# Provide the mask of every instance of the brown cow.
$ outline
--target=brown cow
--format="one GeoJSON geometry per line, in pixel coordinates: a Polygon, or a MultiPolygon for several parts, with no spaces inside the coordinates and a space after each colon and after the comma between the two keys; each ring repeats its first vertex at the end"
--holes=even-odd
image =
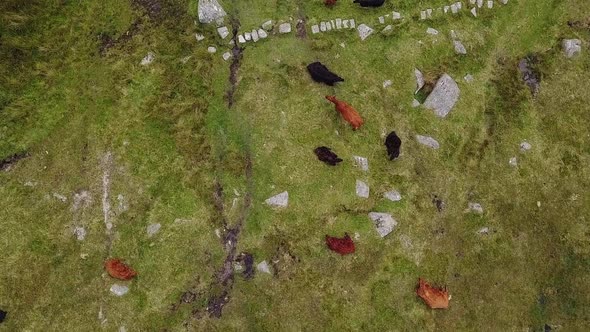
{"type": "Polygon", "coordinates": [[[350,123],[354,130],[357,129],[363,125],[363,121],[360,116],[352,106],[343,101],[338,100],[335,96],[326,96],[326,99],[335,104],[336,109],[348,123],[350,123]]]}

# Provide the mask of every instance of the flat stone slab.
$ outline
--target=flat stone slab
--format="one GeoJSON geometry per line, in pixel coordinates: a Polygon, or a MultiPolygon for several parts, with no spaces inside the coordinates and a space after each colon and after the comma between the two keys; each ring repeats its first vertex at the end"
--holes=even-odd
{"type": "Polygon", "coordinates": [[[289,196],[287,191],[285,191],[281,193],[271,197],[266,200],[265,201],[266,204],[275,207],[286,207],[288,206],[288,202],[289,196]]]}
{"type": "Polygon", "coordinates": [[[195,37],[197,41],[201,41],[205,39],[205,36],[199,33],[197,33],[196,32],[195,37]]]}
{"type": "Polygon", "coordinates": [[[259,38],[264,39],[268,37],[268,33],[263,29],[258,29],[258,34],[259,38]]]}
{"type": "Polygon", "coordinates": [[[319,25],[315,24],[317,25],[313,25],[311,28],[313,34],[316,34],[320,32],[320,30],[319,25]]]}
{"type": "Polygon", "coordinates": [[[581,41],[578,39],[564,39],[562,42],[562,47],[565,54],[567,58],[571,58],[580,53],[581,51],[581,41]]]}
{"type": "Polygon", "coordinates": [[[483,214],[483,208],[480,203],[470,202],[468,204],[468,210],[471,212],[478,214],[483,214]]]}
{"type": "Polygon", "coordinates": [[[270,267],[266,260],[265,260],[257,264],[257,269],[258,271],[263,273],[272,274],[270,268],[270,267]]]}
{"type": "Polygon", "coordinates": [[[417,85],[416,92],[418,92],[425,84],[423,74],[419,69],[415,68],[414,71],[414,72],[416,79],[417,85]]]}
{"type": "Polygon", "coordinates": [[[382,34],[386,36],[390,36],[393,32],[393,28],[392,25],[387,25],[381,32],[382,34]]]}
{"type": "Polygon", "coordinates": [[[283,23],[279,25],[279,33],[283,34],[292,32],[291,31],[291,24],[289,23],[283,23]]]}
{"type": "Polygon", "coordinates": [[[392,14],[392,19],[394,20],[398,20],[402,18],[402,17],[401,13],[393,11],[392,14]]]}
{"type": "Polygon", "coordinates": [[[110,288],[110,291],[114,294],[118,296],[122,296],[126,294],[129,290],[130,289],[126,286],[117,284],[113,284],[110,288]]]}
{"type": "Polygon", "coordinates": [[[271,31],[273,28],[273,21],[271,20],[269,20],[261,24],[262,29],[266,30],[267,31],[271,31]]]}
{"type": "Polygon", "coordinates": [[[159,223],[155,223],[153,224],[149,224],[151,225],[147,226],[146,230],[148,237],[151,237],[158,233],[161,227],[161,224],[159,223]]]}
{"type": "Polygon", "coordinates": [[[252,30],[251,32],[251,36],[253,41],[256,42],[259,40],[259,36],[257,30],[252,30]]]}
{"type": "Polygon", "coordinates": [[[377,212],[370,212],[369,217],[374,223],[377,231],[382,238],[386,236],[391,233],[398,224],[396,220],[390,214],[377,212]]]}
{"type": "Polygon", "coordinates": [[[521,152],[526,152],[530,150],[531,150],[532,146],[531,144],[525,141],[524,141],[520,143],[519,147],[521,152]]]}
{"type": "Polygon", "coordinates": [[[229,29],[225,26],[221,27],[220,27],[217,29],[218,33],[222,39],[225,39],[229,34],[229,29]]]}
{"type": "Polygon", "coordinates": [[[359,36],[362,39],[360,40],[365,40],[368,36],[372,34],[374,30],[368,26],[364,24],[360,24],[357,29],[359,36]]]}
{"type": "Polygon", "coordinates": [[[208,53],[216,53],[217,49],[215,47],[211,46],[207,48],[208,53]]]}
{"type": "Polygon", "coordinates": [[[438,141],[431,137],[430,136],[416,135],[416,139],[420,144],[424,145],[433,149],[439,149],[440,145],[439,145],[438,141]]]}
{"type": "Polygon", "coordinates": [[[342,27],[342,20],[341,18],[337,18],[335,19],[336,29],[341,29],[342,27]]]}
{"type": "Polygon", "coordinates": [[[384,197],[389,200],[395,202],[400,201],[402,198],[401,194],[397,191],[396,190],[392,190],[384,193],[384,197]]]}
{"type": "Polygon", "coordinates": [[[369,187],[365,182],[358,180],[356,180],[356,194],[358,197],[367,198],[369,197],[369,191],[370,191],[369,187]]]}
{"type": "Polygon", "coordinates": [[[509,165],[513,167],[519,166],[518,165],[518,161],[516,157],[513,157],[509,159],[509,165]]]}
{"type": "Polygon", "coordinates": [[[200,22],[206,24],[214,22],[218,22],[222,21],[227,14],[217,0],[198,0],[198,17],[200,22]]]}
{"type": "Polygon", "coordinates": [[[86,231],[84,227],[75,227],[74,231],[73,232],[76,237],[78,241],[82,241],[84,240],[86,235],[86,231]]]}
{"type": "Polygon", "coordinates": [[[146,66],[152,63],[155,59],[155,54],[152,52],[148,52],[148,54],[141,60],[140,64],[144,66],[146,66]]]}
{"type": "Polygon", "coordinates": [[[462,55],[466,55],[467,53],[467,51],[465,47],[462,43],[462,42],[458,40],[454,40],[453,42],[455,51],[458,54],[462,55]]]}
{"type": "Polygon", "coordinates": [[[369,169],[368,159],[364,157],[358,156],[353,156],[354,159],[357,166],[363,171],[368,171],[369,169]]]}
{"type": "Polygon", "coordinates": [[[428,33],[426,34],[437,35],[439,34],[439,31],[433,28],[428,27],[426,32],[428,33]]]}
{"type": "Polygon", "coordinates": [[[460,91],[458,86],[454,80],[447,74],[443,74],[442,76],[437,82],[433,90],[424,102],[424,106],[429,109],[433,110],[436,115],[442,118],[446,117],[448,113],[452,110],[459,97],[460,91]]]}

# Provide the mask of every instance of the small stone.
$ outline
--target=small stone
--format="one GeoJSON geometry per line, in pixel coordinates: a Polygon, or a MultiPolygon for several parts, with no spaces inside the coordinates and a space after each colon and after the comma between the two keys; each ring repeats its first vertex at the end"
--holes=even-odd
{"type": "Polygon", "coordinates": [[[483,210],[482,206],[478,203],[474,203],[470,202],[468,204],[468,210],[477,214],[483,214],[483,210]]]}
{"type": "Polygon", "coordinates": [[[350,28],[352,29],[356,28],[356,24],[354,19],[350,19],[350,28]]]}
{"type": "Polygon", "coordinates": [[[424,145],[433,149],[439,149],[440,145],[439,145],[438,141],[433,138],[429,136],[416,135],[416,139],[420,144],[424,145]]]}
{"type": "Polygon", "coordinates": [[[445,14],[448,13],[449,9],[450,11],[450,6],[446,5],[443,7],[443,11],[445,14]]]}
{"type": "Polygon", "coordinates": [[[469,0],[469,1],[471,5],[475,5],[476,4],[476,0],[469,0]]]}
{"type": "Polygon", "coordinates": [[[458,40],[454,40],[453,42],[455,51],[458,54],[462,55],[466,55],[467,53],[467,51],[465,47],[462,43],[462,42],[458,40]]]}
{"type": "Polygon", "coordinates": [[[520,151],[524,153],[525,152],[529,151],[532,147],[532,145],[526,141],[524,141],[520,143],[520,151]]]}
{"type": "Polygon", "coordinates": [[[357,232],[355,232],[354,235],[354,240],[357,241],[360,239],[360,234],[357,232]]]}
{"type": "Polygon", "coordinates": [[[415,99],[413,99],[412,103],[412,107],[415,108],[421,105],[419,101],[415,99]]]}
{"type": "Polygon", "coordinates": [[[229,51],[222,54],[223,61],[224,60],[226,61],[230,59],[232,55],[231,54],[229,51]]]}
{"type": "Polygon", "coordinates": [[[120,327],[119,328],[119,332],[127,332],[126,328],[124,327],[126,326],[122,326],[120,327]]]}
{"type": "Polygon", "coordinates": [[[392,34],[393,32],[393,27],[391,25],[387,25],[381,32],[383,35],[388,36],[392,34]]]}
{"type": "Polygon", "coordinates": [[[346,19],[342,21],[343,25],[343,28],[349,28],[349,20],[346,20],[346,19]]]}
{"type": "Polygon", "coordinates": [[[273,24],[272,20],[269,20],[265,22],[261,25],[262,29],[266,30],[267,31],[271,31],[273,28],[273,24]]]}
{"type": "Polygon", "coordinates": [[[508,2],[508,0],[500,0],[500,2],[504,5],[506,5],[508,2]]]}
{"type": "Polygon", "coordinates": [[[324,32],[327,31],[326,24],[326,22],[320,22],[320,31],[324,32]]]}
{"type": "Polygon", "coordinates": [[[82,241],[84,240],[86,235],[86,231],[84,227],[75,227],[73,232],[76,237],[78,241],[82,241]]]}
{"type": "Polygon", "coordinates": [[[246,41],[243,35],[238,35],[238,42],[242,44],[245,43],[246,43],[246,41]]]}
{"type": "Polygon", "coordinates": [[[392,14],[392,19],[394,20],[398,20],[402,18],[401,13],[393,11],[392,14]]]}
{"type": "Polygon", "coordinates": [[[515,167],[518,165],[518,162],[516,157],[512,157],[511,159],[510,157],[509,164],[510,166],[515,167]]]}
{"type": "Polygon", "coordinates": [[[416,68],[415,67],[414,72],[416,80],[416,92],[418,92],[425,84],[423,73],[418,69],[416,68]]]}
{"type": "Polygon", "coordinates": [[[29,187],[34,187],[38,184],[37,183],[32,181],[28,181],[24,183],[24,186],[29,187]]]}
{"type": "Polygon", "coordinates": [[[401,194],[397,191],[396,190],[392,190],[384,193],[384,197],[394,202],[400,201],[402,198],[401,194]]]}
{"type": "Polygon", "coordinates": [[[291,24],[289,23],[283,23],[279,25],[279,33],[283,34],[292,32],[291,31],[291,24]]]}
{"type": "Polygon", "coordinates": [[[420,19],[422,20],[426,20],[427,16],[427,15],[426,11],[421,11],[420,14],[420,19]]]}
{"type": "Polygon", "coordinates": [[[244,38],[247,42],[248,41],[252,40],[252,37],[250,32],[245,32],[244,34],[244,38]]]}
{"type": "Polygon", "coordinates": [[[326,29],[327,31],[331,31],[332,29],[331,23],[330,22],[326,22],[326,29]]]}
{"type": "Polygon", "coordinates": [[[427,16],[428,18],[432,18],[432,15],[433,9],[430,8],[426,10],[427,16]]]}
{"type": "Polygon", "coordinates": [[[541,202],[539,201],[537,201],[537,207],[540,208],[541,206],[541,202]]]}
{"type": "Polygon", "coordinates": [[[364,24],[360,24],[358,27],[358,33],[361,40],[365,40],[368,36],[372,34],[374,30],[368,26],[364,24]]]}
{"type": "Polygon", "coordinates": [[[361,168],[361,170],[366,172],[367,171],[369,170],[368,159],[364,157],[358,156],[353,156],[354,159],[357,166],[361,168]]]}
{"type": "Polygon", "coordinates": [[[275,207],[286,207],[288,206],[288,202],[289,196],[287,191],[285,191],[281,193],[269,198],[265,201],[266,204],[275,207]]]}
{"type": "Polygon", "coordinates": [[[147,52],[149,53],[141,60],[140,64],[144,66],[151,64],[154,60],[155,58],[155,54],[151,52],[147,52]]]}
{"type": "Polygon", "coordinates": [[[485,235],[489,234],[489,227],[484,227],[477,231],[477,233],[480,235],[485,235]]]}
{"type": "Polygon", "coordinates": [[[477,17],[477,11],[476,7],[473,7],[471,10],[472,15],[475,17],[477,17]]]}
{"type": "Polygon", "coordinates": [[[581,41],[578,39],[564,39],[562,42],[562,47],[565,54],[567,58],[571,58],[580,53],[581,51],[581,41]]]}
{"type": "Polygon", "coordinates": [[[345,43],[341,43],[340,46],[343,48],[345,48],[345,43]]]}
{"type": "Polygon", "coordinates": [[[454,31],[456,30],[452,30],[451,29],[450,34],[451,39],[458,39],[458,36],[456,32],[454,31]]]}
{"type": "Polygon", "coordinates": [[[214,52],[215,54],[217,49],[215,47],[211,46],[207,48],[207,50],[208,52],[213,54],[214,52]]]}
{"type": "Polygon", "coordinates": [[[272,274],[269,266],[266,260],[265,260],[257,264],[257,269],[258,271],[263,273],[272,274]]]}
{"type": "Polygon", "coordinates": [[[253,41],[256,42],[259,40],[259,36],[257,30],[252,30],[251,32],[251,36],[253,41]]]}
{"type": "Polygon", "coordinates": [[[488,0],[487,3],[487,7],[490,9],[492,9],[494,4],[494,2],[490,0],[488,0]]]}
{"type": "Polygon", "coordinates": [[[369,197],[369,191],[370,191],[369,187],[365,182],[358,180],[356,180],[356,194],[358,197],[367,198],[369,197]]]}
{"type": "Polygon", "coordinates": [[[384,24],[385,22],[385,20],[383,16],[380,16],[378,19],[380,24],[384,24]]]}
{"type": "Polygon", "coordinates": [[[259,38],[264,39],[268,37],[268,35],[266,31],[262,29],[258,29],[258,34],[259,38]]]}
{"type": "Polygon", "coordinates": [[[452,4],[450,5],[452,6],[450,6],[452,14],[457,14],[459,10],[456,4],[454,3],[452,4]]]}
{"type": "Polygon", "coordinates": [[[464,78],[465,81],[467,82],[471,82],[475,79],[474,78],[471,74],[467,74],[464,78]]]}
{"type": "Polygon", "coordinates": [[[447,74],[443,74],[436,83],[435,86],[424,102],[425,107],[434,111],[437,116],[443,118],[452,110],[459,98],[460,92],[459,88],[455,81],[447,74]]]}
{"type": "Polygon", "coordinates": [[[315,24],[317,25],[313,25],[311,28],[313,34],[316,34],[320,32],[320,30],[319,25],[315,24]]]}
{"type": "Polygon", "coordinates": [[[151,237],[157,233],[158,233],[161,227],[161,224],[159,223],[153,223],[155,224],[151,224],[147,227],[147,231],[148,237],[151,237]]]}
{"type": "Polygon", "coordinates": [[[483,6],[483,0],[477,0],[477,7],[480,8],[483,6]]]}
{"type": "Polygon", "coordinates": [[[429,27],[426,32],[429,34],[434,35],[438,35],[439,33],[439,31],[435,29],[429,27]]]}
{"type": "Polygon", "coordinates": [[[114,294],[118,296],[122,296],[126,294],[129,290],[129,288],[128,287],[123,285],[114,284],[110,287],[110,291],[114,294]]]}
{"type": "Polygon", "coordinates": [[[200,41],[205,39],[205,36],[203,34],[197,33],[196,33],[195,37],[197,41],[200,41]]]}
{"type": "Polygon", "coordinates": [[[221,238],[221,232],[219,228],[216,228],[214,232],[215,232],[215,235],[219,238],[221,238]]]}
{"type": "Polygon", "coordinates": [[[67,197],[65,197],[65,196],[58,193],[53,193],[53,197],[64,203],[67,201],[67,197]]]}
{"type": "Polygon", "coordinates": [[[218,33],[222,39],[225,39],[229,34],[229,29],[225,26],[217,28],[218,33]]]}
{"type": "Polygon", "coordinates": [[[396,220],[391,216],[391,214],[375,212],[370,212],[369,217],[374,223],[377,231],[382,238],[386,236],[391,233],[398,224],[396,220]]]}
{"type": "Polygon", "coordinates": [[[337,18],[335,19],[336,29],[341,29],[342,27],[342,20],[341,18],[337,18]]]}
{"type": "Polygon", "coordinates": [[[462,3],[459,1],[455,3],[458,10],[461,10],[462,8],[462,3]]]}
{"type": "Polygon", "coordinates": [[[330,21],[332,29],[336,29],[336,25],[334,20],[332,20],[330,21]]]}
{"type": "Polygon", "coordinates": [[[80,254],[80,258],[83,259],[87,259],[89,255],[90,254],[85,253],[81,253],[83,254],[80,254]]]}
{"type": "Polygon", "coordinates": [[[383,88],[386,88],[392,85],[392,81],[390,80],[385,80],[383,83],[383,88]]]}

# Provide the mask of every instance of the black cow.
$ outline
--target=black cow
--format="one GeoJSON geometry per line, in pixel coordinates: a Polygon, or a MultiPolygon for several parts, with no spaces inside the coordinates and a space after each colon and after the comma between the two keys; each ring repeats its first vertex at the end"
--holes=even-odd
{"type": "Polygon", "coordinates": [[[337,82],[342,82],[345,80],[333,73],[329,70],[326,66],[319,62],[315,62],[308,65],[307,68],[313,80],[320,83],[324,83],[328,85],[333,86],[337,82]]]}
{"type": "Polygon", "coordinates": [[[320,161],[332,166],[336,166],[339,163],[343,161],[342,159],[337,156],[334,152],[332,152],[330,148],[323,146],[322,146],[315,149],[314,152],[320,161]]]}
{"type": "Polygon", "coordinates": [[[358,3],[362,6],[360,7],[379,7],[383,5],[385,1],[386,0],[354,0],[353,3],[358,3]]]}
{"type": "Polygon", "coordinates": [[[391,161],[399,157],[401,145],[402,141],[401,140],[393,130],[386,138],[385,143],[385,145],[387,149],[387,153],[391,161]]]}

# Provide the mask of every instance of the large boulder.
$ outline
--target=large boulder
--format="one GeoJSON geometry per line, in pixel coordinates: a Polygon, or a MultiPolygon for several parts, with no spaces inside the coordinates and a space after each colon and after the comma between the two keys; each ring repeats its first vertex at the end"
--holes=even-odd
{"type": "Polygon", "coordinates": [[[214,22],[221,23],[223,19],[227,14],[217,0],[198,0],[198,16],[200,22],[206,24],[214,22]]]}
{"type": "Polygon", "coordinates": [[[458,86],[454,80],[447,74],[443,74],[441,78],[437,82],[434,88],[423,104],[427,108],[433,110],[436,115],[443,118],[452,110],[459,97],[460,91],[458,86]]]}

